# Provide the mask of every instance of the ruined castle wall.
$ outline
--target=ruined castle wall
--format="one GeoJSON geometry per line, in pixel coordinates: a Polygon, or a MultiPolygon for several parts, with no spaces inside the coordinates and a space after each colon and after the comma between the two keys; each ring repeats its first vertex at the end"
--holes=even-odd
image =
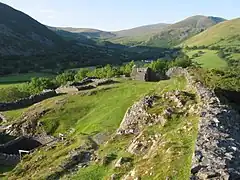
{"type": "Polygon", "coordinates": [[[17,109],[24,108],[28,106],[30,106],[34,104],[49,98],[53,97],[57,95],[55,91],[53,90],[48,90],[39,94],[30,96],[31,97],[24,98],[13,102],[5,103],[0,103],[0,111],[7,111],[17,109]]]}
{"type": "Polygon", "coordinates": [[[207,179],[219,179],[223,180],[234,179],[240,179],[240,117],[238,113],[233,109],[227,105],[221,104],[218,98],[213,91],[210,90],[205,87],[199,82],[195,82],[194,78],[190,75],[186,69],[180,68],[171,68],[167,73],[168,77],[179,76],[185,76],[190,86],[194,87],[202,102],[202,110],[200,113],[200,120],[199,125],[198,136],[196,141],[195,150],[192,161],[191,178],[192,180],[207,179]]]}

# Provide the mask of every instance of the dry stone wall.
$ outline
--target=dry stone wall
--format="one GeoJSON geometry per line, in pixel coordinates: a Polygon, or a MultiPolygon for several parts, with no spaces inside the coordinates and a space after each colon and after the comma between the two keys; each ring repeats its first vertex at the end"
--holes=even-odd
{"type": "Polygon", "coordinates": [[[186,69],[178,68],[171,68],[167,73],[168,77],[179,76],[185,76],[189,84],[194,88],[195,88],[200,98],[202,103],[201,108],[201,118],[199,123],[199,127],[198,136],[196,141],[195,150],[192,161],[191,178],[193,180],[213,179],[220,180],[235,180],[240,179],[240,117],[238,113],[233,109],[227,105],[221,104],[217,96],[211,91],[205,87],[199,82],[195,82],[194,78],[190,75],[186,69]]]}
{"type": "Polygon", "coordinates": [[[24,108],[28,106],[30,106],[34,104],[49,98],[53,97],[57,95],[55,91],[53,90],[47,90],[39,94],[30,96],[31,97],[21,99],[13,102],[5,103],[0,103],[0,111],[7,111],[17,109],[24,108]]]}

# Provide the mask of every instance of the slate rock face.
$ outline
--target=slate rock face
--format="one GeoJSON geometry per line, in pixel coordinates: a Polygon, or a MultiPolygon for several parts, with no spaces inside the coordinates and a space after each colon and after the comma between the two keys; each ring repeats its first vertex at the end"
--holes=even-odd
{"type": "Polygon", "coordinates": [[[195,82],[194,78],[190,75],[186,69],[180,68],[171,68],[167,73],[168,77],[179,76],[185,76],[190,86],[194,88],[198,94],[202,102],[201,109],[199,126],[199,130],[195,148],[195,152],[192,160],[191,179],[194,180],[209,179],[213,179],[226,180],[231,179],[235,180],[240,179],[240,115],[234,110],[230,107],[226,105],[221,104],[220,101],[213,91],[211,91],[205,87],[199,82],[195,82]]]}

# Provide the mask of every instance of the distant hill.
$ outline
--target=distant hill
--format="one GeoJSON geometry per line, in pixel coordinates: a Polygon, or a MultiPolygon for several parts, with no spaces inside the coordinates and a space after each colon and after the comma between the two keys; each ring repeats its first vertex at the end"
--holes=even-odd
{"type": "Polygon", "coordinates": [[[0,3],[0,55],[4,56],[7,55],[27,55],[40,54],[58,47],[65,43],[63,39],[35,20],[29,16],[17,10],[16,10],[9,6],[2,3],[0,3]]]}
{"type": "Polygon", "coordinates": [[[189,38],[225,20],[225,19],[217,17],[197,15],[198,16],[193,16],[181,21],[174,24],[166,24],[162,23],[150,25],[142,26],[130,29],[112,32],[107,32],[99,30],[94,29],[80,28],[59,28],[59,29],[74,33],[79,33],[79,34],[89,38],[100,39],[104,39],[112,42],[131,46],[135,46],[137,45],[142,46],[165,47],[171,47],[179,44],[189,38]]]}
{"type": "Polygon", "coordinates": [[[130,37],[137,36],[141,36],[147,34],[157,33],[158,32],[162,29],[168,26],[169,26],[169,24],[162,23],[156,24],[155,24],[143,26],[138,27],[130,29],[129,29],[118,31],[112,32],[115,33],[117,37],[125,37],[132,36],[130,37]]]}
{"type": "MultiPolygon", "coordinates": [[[[181,21],[174,24],[168,24],[162,23],[143,26],[137,27],[135,28],[118,31],[109,32],[95,29],[85,28],[60,27],[55,28],[55,30],[61,30],[66,32],[75,33],[70,37],[77,39],[81,41],[83,39],[82,36],[84,36],[89,39],[95,39],[111,41],[113,43],[121,44],[131,46],[142,46],[165,47],[172,47],[179,44],[189,38],[225,20],[225,19],[217,17],[196,15],[198,16],[193,16],[181,21]],[[79,39],[78,35],[81,37],[79,39]]],[[[63,33],[59,35],[64,35],[63,33]]]]}
{"type": "Polygon", "coordinates": [[[223,21],[224,21],[224,19],[216,17],[204,16],[199,15],[197,16],[193,16],[188,18],[184,20],[171,25],[163,29],[158,33],[149,38],[150,39],[145,42],[142,43],[149,46],[165,47],[169,47],[174,46],[195,35],[209,28],[210,27],[215,25],[223,21]]]}
{"type": "Polygon", "coordinates": [[[49,29],[50,29],[57,32],[59,34],[65,36],[65,34],[61,34],[59,33],[60,31],[69,32],[75,34],[71,37],[77,37],[77,35],[81,36],[82,37],[83,36],[89,39],[116,39],[126,37],[130,37],[130,38],[147,35],[152,34],[158,32],[165,27],[169,25],[170,24],[160,23],[159,24],[155,24],[137,27],[135,28],[117,31],[107,32],[109,31],[104,31],[96,29],[87,28],[83,28],[63,27],[49,27],[49,29]]]}
{"type": "Polygon", "coordinates": [[[117,36],[114,33],[100,30],[96,29],[85,28],[81,28],[65,27],[55,27],[55,30],[61,30],[84,36],[88,38],[103,38],[103,39],[107,38],[111,38],[117,36]]]}
{"type": "Polygon", "coordinates": [[[137,27],[135,28],[118,31],[112,32],[116,34],[117,35],[113,38],[107,39],[110,41],[114,43],[118,43],[132,46],[133,45],[139,45],[143,42],[148,40],[151,36],[158,32],[159,32],[166,27],[170,25],[171,24],[160,23],[159,24],[155,24],[143,26],[137,27]]]}
{"type": "Polygon", "coordinates": [[[211,45],[230,46],[240,46],[240,18],[222,22],[216,25],[197,35],[189,39],[185,42],[182,44],[189,46],[211,45]]]}

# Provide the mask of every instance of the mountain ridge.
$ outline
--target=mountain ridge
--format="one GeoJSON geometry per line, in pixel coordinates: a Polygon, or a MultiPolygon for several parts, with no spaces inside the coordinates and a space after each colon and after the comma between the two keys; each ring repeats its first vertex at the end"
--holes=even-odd
{"type": "Polygon", "coordinates": [[[150,46],[165,47],[169,47],[174,46],[191,37],[205,30],[210,27],[215,25],[226,20],[219,17],[199,15],[195,15],[173,24],[160,23],[141,26],[129,29],[122,30],[118,31],[105,31],[96,29],[86,28],[56,28],[58,29],[68,31],[74,33],[78,33],[90,39],[105,39],[114,43],[118,43],[126,45],[137,45],[150,46]]]}
{"type": "Polygon", "coordinates": [[[46,26],[40,23],[28,15],[5,4],[0,3],[0,44],[2,44],[0,51],[0,55],[26,55],[37,54],[42,53],[48,50],[51,50],[65,43],[63,39],[59,36],[53,32],[49,30],[46,26]]]}
{"type": "Polygon", "coordinates": [[[143,43],[146,44],[144,45],[163,47],[169,47],[174,46],[179,44],[185,40],[217,24],[220,22],[225,21],[225,19],[217,17],[208,16],[196,15],[197,16],[192,16],[185,19],[169,26],[165,28],[157,34],[151,37],[150,38],[150,39],[143,43]]]}
{"type": "Polygon", "coordinates": [[[182,44],[184,45],[192,46],[207,45],[229,45],[239,46],[240,44],[240,18],[235,18],[237,19],[234,19],[222,22],[216,25],[197,35],[187,40],[182,44]]]}

